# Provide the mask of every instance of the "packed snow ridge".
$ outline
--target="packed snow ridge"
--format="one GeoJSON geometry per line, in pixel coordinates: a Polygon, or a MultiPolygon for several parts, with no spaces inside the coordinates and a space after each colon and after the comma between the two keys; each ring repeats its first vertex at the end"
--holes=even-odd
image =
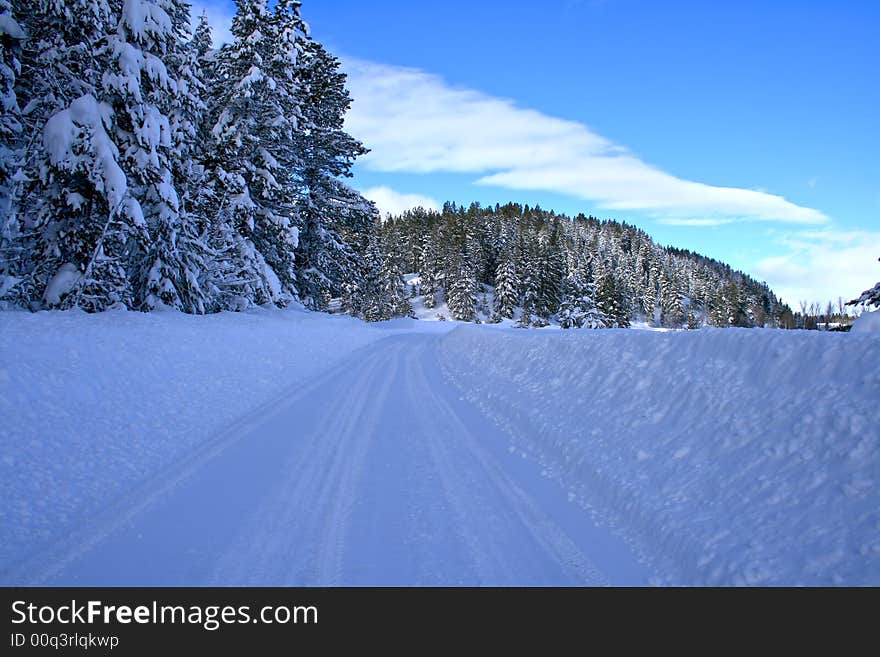
{"type": "Polygon", "coordinates": [[[564,483],[573,497],[637,542],[645,554],[660,558],[661,582],[717,585],[850,584],[880,583],[880,501],[877,490],[880,467],[880,375],[874,365],[880,355],[880,343],[875,336],[751,329],[713,329],[665,333],[617,330],[596,332],[491,332],[462,328],[450,334],[439,348],[444,369],[466,396],[507,428],[517,449],[539,460],[549,475],[564,483]]]}
{"type": "Polygon", "coordinates": [[[4,584],[503,584],[880,585],[880,419],[878,415],[880,342],[870,330],[849,334],[751,329],[673,331],[514,329],[507,326],[405,320],[368,324],[353,319],[291,309],[195,316],[176,313],[0,312],[0,533],[0,581],[4,584]]]}

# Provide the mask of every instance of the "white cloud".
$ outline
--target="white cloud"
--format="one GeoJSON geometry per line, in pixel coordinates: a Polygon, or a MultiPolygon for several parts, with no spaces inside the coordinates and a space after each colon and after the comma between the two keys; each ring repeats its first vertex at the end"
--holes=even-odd
{"type": "Polygon", "coordinates": [[[621,210],[641,210],[667,221],[700,220],[696,225],[713,225],[709,221],[761,220],[821,225],[829,220],[821,211],[797,205],[779,196],[756,190],[722,187],[680,179],[640,160],[626,149],[607,140],[581,123],[551,117],[536,111],[518,107],[513,101],[489,96],[473,90],[453,87],[437,76],[417,70],[348,59],[344,62],[354,103],[346,121],[347,129],[373,150],[362,160],[365,166],[375,171],[424,173],[451,172],[475,174],[475,183],[517,189],[555,192],[595,202],[603,208],[621,210]]]}
{"type": "Polygon", "coordinates": [[[418,207],[434,210],[440,210],[440,204],[434,199],[421,195],[400,193],[383,185],[362,191],[363,196],[374,202],[383,216],[389,214],[400,214],[404,211],[418,207]]]}
{"type": "Polygon", "coordinates": [[[795,309],[801,300],[824,304],[841,296],[845,301],[856,297],[880,279],[880,265],[877,260],[880,255],[880,232],[823,230],[819,231],[805,231],[789,235],[778,241],[789,250],[785,255],[766,258],[758,262],[754,268],[757,277],[764,279],[783,300],[795,309]]]}
{"type": "Polygon", "coordinates": [[[713,218],[673,218],[662,218],[658,220],[659,223],[669,225],[678,226],[707,227],[723,225],[734,223],[735,219],[713,218]]]}

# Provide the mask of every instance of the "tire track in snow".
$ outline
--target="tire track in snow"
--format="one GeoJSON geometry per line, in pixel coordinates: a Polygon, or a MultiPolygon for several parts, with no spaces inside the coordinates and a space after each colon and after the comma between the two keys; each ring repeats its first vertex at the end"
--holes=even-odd
{"type": "MultiPolygon", "coordinates": [[[[60,572],[67,578],[105,571],[104,558],[134,553],[120,564],[115,576],[137,572],[140,533],[170,546],[162,554],[182,564],[171,583],[228,585],[332,585],[350,583],[352,571],[380,584],[388,566],[385,546],[410,545],[396,557],[417,560],[403,582],[430,581],[443,584],[475,581],[483,584],[516,585],[553,581],[583,585],[605,583],[579,547],[528,491],[529,480],[510,473],[477,434],[480,415],[470,417],[471,405],[458,407],[436,378],[435,336],[397,336],[376,343],[315,381],[250,413],[165,475],[151,479],[120,503],[108,521],[89,526],[93,534],[66,546],[63,554],[38,572],[43,582],[60,572]],[[406,507],[443,533],[413,534],[413,525],[399,522],[406,507]],[[160,516],[182,513],[172,536],[160,516]],[[374,522],[375,531],[364,538],[363,523],[374,522]],[[234,498],[241,501],[229,507],[222,501],[234,498]]],[[[170,561],[158,561],[150,574],[157,579],[168,577],[170,561]]]]}
{"type": "Polygon", "coordinates": [[[388,366],[377,358],[368,372],[370,378],[380,377],[381,383],[376,396],[370,395],[372,388],[365,386],[358,390],[362,409],[369,399],[368,412],[350,416],[352,421],[348,429],[350,440],[354,445],[350,451],[339,450],[337,462],[341,471],[335,479],[328,479],[323,492],[323,498],[330,500],[330,508],[324,523],[320,545],[315,581],[307,583],[314,585],[320,584],[329,585],[338,583],[342,573],[347,525],[356,502],[356,494],[368,452],[376,432],[376,421],[384,408],[399,367],[400,348],[396,347],[393,354],[393,363],[388,366]]]}
{"type": "Polygon", "coordinates": [[[353,505],[360,474],[373,436],[368,429],[380,410],[393,380],[396,363],[389,373],[385,357],[390,350],[386,348],[358,363],[343,381],[342,393],[326,399],[327,405],[317,404],[318,413],[328,421],[319,420],[319,426],[297,426],[297,416],[291,413],[290,438],[301,442],[285,462],[283,479],[265,499],[261,507],[240,532],[239,537],[220,559],[212,577],[215,584],[266,585],[330,585],[338,579],[344,550],[345,523],[353,505]],[[380,388],[374,388],[375,378],[380,378],[380,388]]]}
{"type": "Polygon", "coordinates": [[[446,492],[458,518],[463,541],[467,544],[484,583],[517,582],[516,564],[512,564],[498,537],[489,537],[491,544],[466,531],[476,529],[485,518],[475,518],[472,505],[461,499],[462,493],[470,487],[453,463],[453,454],[467,454],[473,457],[490,485],[532,538],[551,559],[559,564],[574,582],[583,585],[608,585],[607,581],[575,543],[514,480],[486,450],[441,395],[432,390],[424,370],[426,357],[431,347],[426,345],[408,356],[408,381],[413,398],[420,398],[432,408],[430,414],[440,425],[448,428],[442,437],[437,436],[436,426],[426,431],[446,492]],[[455,442],[465,449],[455,451],[450,445],[455,442]]]}
{"type": "Polygon", "coordinates": [[[202,467],[218,457],[269,420],[280,415],[297,404],[299,400],[332,381],[336,381],[352,368],[352,363],[357,363],[383,343],[394,341],[393,335],[354,351],[342,362],[332,367],[310,383],[297,382],[285,388],[271,399],[243,415],[212,438],[203,442],[187,454],[161,471],[143,480],[104,511],[60,541],[37,551],[32,555],[9,565],[0,572],[0,581],[11,585],[36,586],[49,582],[71,564],[160,500],[166,497],[202,467]]]}
{"type": "Polygon", "coordinates": [[[471,487],[454,465],[448,452],[443,443],[447,438],[452,436],[455,427],[442,418],[428,418],[424,411],[426,403],[430,403],[434,393],[425,385],[420,363],[416,360],[417,354],[410,354],[407,359],[407,388],[408,398],[413,407],[421,406],[423,411],[416,416],[420,428],[419,437],[426,441],[434,470],[441,485],[443,494],[455,518],[454,525],[458,542],[465,546],[466,553],[480,582],[485,585],[512,581],[514,573],[507,569],[498,569],[505,561],[495,542],[481,541],[473,530],[474,520],[472,512],[461,493],[471,487]]]}

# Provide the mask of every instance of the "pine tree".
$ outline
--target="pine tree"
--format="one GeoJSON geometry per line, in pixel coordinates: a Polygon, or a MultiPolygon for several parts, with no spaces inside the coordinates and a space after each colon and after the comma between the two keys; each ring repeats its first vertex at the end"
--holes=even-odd
{"type": "Polygon", "coordinates": [[[303,224],[297,255],[297,267],[300,296],[308,307],[322,310],[330,297],[339,295],[343,282],[349,278],[359,254],[343,239],[343,234],[363,219],[363,213],[352,213],[351,208],[365,205],[359,194],[339,181],[338,177],[349,177],[354,160],[367,152],[361,143],[343,131],[344,116],[350,106],[351,100],[345,87],[345,75],[339,72],[339,62],[318,44],[312,41],[307,45],[303,60],[303,122],[309,129],[298,129],[297,136],[302,175],[300,181],[303,197],[298,210],[303,224]]]}
{"type": "Polygon", "coordinates": [[[643,299],[644,304],[643,308],[648,326],[656,326],[658,295],[658,288],[660,276],[660,270],[656,260],[652,259],[648,266],[648,271],[643,299]]]}
{"type": "Polygon", "coordinates": [[[14,191],[14,211],[4,218],[2,269],[8,277],[3,287],[7,300],[35,310],[47,304],[58,305],[84,278],[85,267],[91,271],[98,237],[114,232],[109,219],[111,208],[118,209],[125,194],[126,181],[117,161],[119,155],[107,132],[113,117],[107,107],[97,101],[101,94],[101,73],[109,65],[106,48],[83,48],[83,44],[104,44],[110,30],[112,17],[109,5],[102,0],[70,0],[64,3],[39,0],[23,0],[15,7],[18,23],[28,36],[20,53],[20,73],[15,94],[21,109],[22,134],[27,136],[17,164],[22,169],[14,191]]]}
{"type": "Polygon", "coordinates": [[[386,271],[377,234],[372,234],[365,251],[365,267],[363,273],[363,278],[353,304],[356,315],[369,322],[376,322],[390,319],[392,315],[390,305],[385,295],[387,288],[384,277],[386,271]]]}
{"type": "Polygon", "coordinates": [[[721,287],[713,304],[713,319],[715,325],[725,327],[746,327],[751,326],[742,292],[736,282],[730,281],[721,287]]]}
{"type": "Polygon", "coordinates": [[[432,232],[424,236],[421,249],[420,286],[424,301],[424,306],[429,309],[433,309],[436,305],[436,299],[441,283],[440,279],[442,266],[437,237],[432,232]]]}
{"type": "Polygon", "coordinates": [[[534,317],[538,303],[538,286],[534,276],[527,274],[525,281],[523,283],[523,290],[521,310],[516,326],[523,328],[533,325],[534,317]]]}
{"type": "Polygon", "coordinates": [[[447,304],[454,319],[461,321],[472,321],[475,317],[476,293],[476,281],[469,264],[462,256],[449,283],[447,291],[447,304]]]}
{"type": "Polygon", "coordinates": [[[519,293],[520,283],[512,254],[508,253],[499,262],[495,277],[494,313],[497,318],[513,318],[519,299],[519,293]]]}
{"type": "Polygon", "coordinates": [[[625,298],[620,290],[613,274],[609,272],[603,275],[597,285],[596,296],[596,305],[600,312],[607,318],[609,328],[625,328],[629,327],[628,311],[625,298]]]}
{"type": "Polygon", "coordinates": [[[553,229],[551,235],[542,241],[539,252],[535,261],[536,271],[537,294],[534,311],[538,318],[539,325],[547,325],[552,314],[558,309],[560,302],[560,290],[564,272],[563,259],[561,254],[557,229],[553,229]]]}
{"type": "Polygon", "coordinates": [[[403,279],[403,275],[397,259],[393,257],[385,257],[380,275],[380,297],[386,309],[383,313],[384,318],[401,317],[412,317],[412,308],[406,292],[406,286],[403,279]]]}
{"type": "Polygon", "coordinates": [[[233,260],[219,270],[225,277],[212,283],[237,305],[248,303],[285,305],[296,297],[295,250],[298,245],[299,229],[291,178],[295,173],[296,155],[293,138],[300,117],[295,109],[295,99],[300,97],[294,84],[297,61],[296,17],[292,14],[295,3],[283,3],[283,9],[291,14],[283,21],[273,20],[264,0],[236,0],[237,11],[232,23],[233,43],[223,48],[217,57],[218,94],[214,102],[211,184],[216,205],[206,210],[213,223],[213,249],[233,260]]]}
{"type": "Polygon", "coordinates": [[[197,59],[200,63],[205,61],[208,54],[213,48],[213,37],[211,25],[208,19],[207,12],[203,10],[199,16],[197,24],[193,32],[191,44],[196,54],[197,59]]]}
{"type": "MultiPolygon", "coordinates": [[[[15,89],[17,77],[21,74],[21,53],[25,32],[15,19],[9,0],[0,0],[0,108],[2,112],[0,116],[0,214],[4,227],[13,211],[13,183],[12,179],[15,169],[20,165],[22,128],[19,104],[15,89]]],[[[5,230],[0,233],[0,241],[5,234],[5,230]]]]}
{"type": "Polygon", "coordinates": [[[660,295],[661,325],[665,327],[678,328],[685,320],[685,309],[683,305],[683,293],[680,292],[680,287],[668,274],[665,270],[661,275],[660,286],[660,295]]]}
{"type": "Polygon", "coordinates": [[[368,233],[364,234],[365,241],[362,249],[363,257],[360,261],[358,278],[345,286],[343,294],[343,307],[347,312],[371,322],[383,321],[396,317],[412,316],[412,309],[407,294],[407,289],[399,263],[399,255],[383,240],[378,213],[374,213],[374,223],[368,233]]]}
{"type": "Polygon", "coordinates": [[[567,276],[563,285],[562,300],[558,313],[559,323],[562,329],[579,328],[599,329],[608,327],[609,320],[596,305],[594,286],[590,283],[586,282],[580,273],[575,272],[567,276]]]}
{"type": "Polygon", "coordinates": [[[204,313],[208,301],[199,279],[204,266],[204,247],[201,243],[195,215],[190,215],[188,206],[194,193],[190,186],[194,173],[194,155],[198,124],[205,107],[201,97],[204,86],[197,75],[197,56],[188,44],[191,37],[189,5],[179,0],[127,0],[131,9],[123,13],[115,39],[111,39],[117,70],[103,77],[105,89],[110,92],[119,125],[117,132],[121,149],[126,155],[127,170],[135,186],[131,193],[139,200],[150,235],[141,263],[132,263],[135,277],[135,304],[147,310],[162,306],[172,307],[191,313],[204,313]],[[143,53],[140,71],[133,70],[128,62],[132,47],[143,53]]]}

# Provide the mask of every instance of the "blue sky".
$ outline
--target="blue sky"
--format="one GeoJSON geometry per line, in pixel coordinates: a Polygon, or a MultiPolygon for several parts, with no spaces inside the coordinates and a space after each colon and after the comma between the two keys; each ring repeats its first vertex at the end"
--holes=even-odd
{"type": "MultiPolygon", "coordinates": [[[[357,165],[354,185],[387,209],[452,200],[485,204],[513,200],[572,213],[582,212],[635,223],[661,242],[702,252],[764,279],[790,303],[853,296],[880,278],[880,128],[876,117],[880,101],[880,2],[791,0],[720,2],[592,0],[402,2],[391,0],[304,0],[302,11],[315,37],[343,59],[355,102],[347,128],[374,150],[357,165]]],[[[201,0],[221,36],[234,7],[228,0],[201,0]]]]}

